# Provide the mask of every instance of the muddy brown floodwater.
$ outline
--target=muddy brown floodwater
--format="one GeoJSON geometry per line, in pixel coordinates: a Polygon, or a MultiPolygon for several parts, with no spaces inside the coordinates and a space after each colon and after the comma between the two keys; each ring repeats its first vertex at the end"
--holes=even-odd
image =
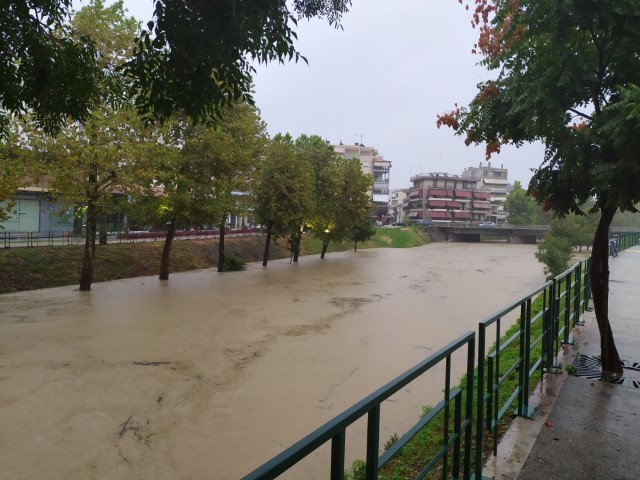
{"type": "MultiPolygon", "coordinates": [[[[542,266],[534,259],[534,245],[440,243],[412,249],[381,249],[329,254],[324,261],[315,256],[301,258],[300,265],[290,265],[288,260],[271,261],[267,268],[251,263],[245,272],[218,273],[213,269],[172,275],[168,284],[146,277],[94,284],[92,292],[82,293],[69,287],[0,295],[0,479],[150,479],[159,480],[239,478],[461,334],[476,327],[480,320],[543,282],[542,266]]],[[[422,406],[439,401],[443,384],[427,379],[382,406],[381,441],[396,433],[402,433],[418,419],[422,406]]],[[[326,478],[325,447],[286,478],[326,478]]],[[[348,463],[364,454],[364,429],[360,421],[348,433],[348,463]]]]}

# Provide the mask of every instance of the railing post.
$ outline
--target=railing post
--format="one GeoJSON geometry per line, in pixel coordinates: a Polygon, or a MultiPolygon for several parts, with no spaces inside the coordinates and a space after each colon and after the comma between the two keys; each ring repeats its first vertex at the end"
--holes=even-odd
{"type": "MultiPolygon", "coordinates": [[[[485,355],[486,329],[484,324],[480,323],[478,334],[478,351],[477,355],[478,359],[477,378],[476,420],[475,459],[475,479],[482,479],[482,467],[483,463],[482,458],[483,448],[484,420],[484,404],[485,400],[484,396],[485,372],[485,355]]],[[[465,465],[467,461],[467,455],[470,453],[471,447],[470,441],[471,435],[466,435],[465,454],[465,465]]],[[[469,414],[469,395],[467,395],[467,417],[469,414]]],[[[469,374],[467,374],[467,380],[469,383],[469,374]]],[[[472,388],[467,391],[472,391],[472,388]]]]}
{"type": "Polygon", "coordinates": [[[448,455],[449,433],[450,409],[450,399],[451,355],[447,355],[445,362],[445,381],[444,398],[445,402],[444,409],[443,443],[445,449],[443,453],[442,462],[442,478],[448,478],[448,455]]]}
{"type": "MultiPolygon", "coordinates": [[[[475,353],[475,333],[468,342],[466,386],[466,399],[465,418],[468,420],[466,425],[465,438],[464,469],[464,479],[471,479],[471,472],[473,437],[473,408],[475,353]]],[[[476,449],[480,451],[480,460],[482,460],[482,430],[481,428],[479,443],[476,441],[476,449]]],[[[475,478],[481,478],[482,470],[482,461],[480,461],[479,467],[480,475],[475,478]]],[[[478,421],[482,422],[482,418],[478,421]]]]}
{"type": "Polygon", "coordinates": [[[344,428],[332,438],[331,449],[331,480],[344,480],[345,449],[346,439],[344,428]]]}
{"type": "MultiPolygon", "coordinates": [[[[454,442],[454,454],[452,466],[452,474],[453,478],[460,478],[460,463],[461,441],[461,435],[462,433],[460,428],[461,424],[461,395],[456,395],[454,403],[454,435],[456,438],[454,442]]],[[[470,390],[467,395],[472,394],[470,390]]]]}
{"type": "Polygon", "coordinates": [[[591,280],[590,276],[591,266],[591,258],[589,257],[585,263],[585,287],[584,300],[585,306],[584,311],[590,311],[592,310],[589,304],[591,297],[591,283],[590,285],[591,280]]]}
{"type": "Polygon", "coordinates": [[[565,325],[563,339],[564,337],[563,344],[573,344],[569,338],[569,333],[571,326],[571,284],[572,270],[565,276],[565,305],[564,312],[565,310],[564,321],[565,325]]]}
{"type": "Polygon", "coordinates": [[[560,289],[559,287],[560,283],[554,278],[554,300],[553,319],[554,351],[554,356],[557,356],[559,349],[560,318],[560,289]]]}
{"type": "Polygon", "coordinates": [[[523,410],[522,415],[532,420],[538,413],[538,408],[530,409],[528,401],[529,399],[529,376],[530,368],[531,328],[532,306],[531,298],[528,298],[526,302],[525,313],[525,346],[523,364],[522,368],[524,375],[524,381],[522,391],[521,393],[523,401],[523,410]]]}
{"type": "Polygon", "coordinates": [[[368,414],[366,463],[366,472],[365,476],[366,480],[376,480],[378,471],[378,451],[379,447],[380,419],[380,405],[376,405],[368,414]]]}
{"type": "Polygon", "coordinates": [[[548,370],[553,366],[552,354],[551,327],[549,319],[550,310],[549,303],[550,288],[546,287],[543,292],[543,332],[542,347],[543,369],[542,371],[548,370]]]}
{"type": "Polygon", "coordinates": [[[524,416],[523,388],[527,372],[525,372],[524,357],[524,352],[527,347],[526,342],[526,305],[524,302],[521,306],[519,336],[519,360],[520,365],[518,369],[518,388],[520,391],[518,397],[517,416],[524,416]]]}
{"type": "Polygon", "coordinates": [[[577,264],[577,274],[576,285],[574,293],[575,297],[574,308],[574,326],[581,326],[585,324],[581,319],[582,309],[581,307],[583,299],[583,290],[582,285],[583,281],[582,262],[577,264]]]}

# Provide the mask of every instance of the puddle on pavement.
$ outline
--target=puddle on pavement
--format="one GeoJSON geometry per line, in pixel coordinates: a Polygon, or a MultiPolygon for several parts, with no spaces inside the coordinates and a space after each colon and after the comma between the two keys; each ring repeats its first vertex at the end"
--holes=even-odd
{"type": "MultiPolygon", "coordinates": [[[[168,283],[149,277],[94,284],[93,291],[84,293],[68,287],[0,296],[0,462],[3,466],[0,478],[129,479],[229,479],[241,477],[385,383],[470,329],[475,331],[478,321],[544,282],[542,267],[534,257],[535,245],[441,243],[413,249],[383,249],[329,254],[324,261],[316,257],[302,257],[298,266],[285,260],[271,261],[265,270],[260,264],[250,264],[247,271],[219,274],[214,270],[172,274],[168,283]]],[[[424,381],[409,386],[382,407],[381,442],[413,425],[424,405],[438,402],[442,394],[441,368],[424,381]]],[[[326,448],[303,464],[291,478],[326,478],[326,448]]],[[[348,462],[364,456],[364,427],[361,421],[348,433],[348,462]]],[[[454,373],[458,378],[465,364],[463,351],[454,358],[454,373]]]]}

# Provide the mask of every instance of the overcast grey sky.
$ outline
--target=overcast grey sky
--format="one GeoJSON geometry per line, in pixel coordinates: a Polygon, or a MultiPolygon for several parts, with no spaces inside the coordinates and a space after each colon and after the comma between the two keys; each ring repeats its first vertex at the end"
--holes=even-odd
{"type": "MultiPolygon", "coordinates": [[[[436,115],[451,110],[456,102],[465,106],[473,97],[477,83],[490,78],[490,73],[476,65],[481,58],[470,53],[478,33],[470,25],[471,15],[455,0],[353,0],[352,8],[343,19],[343,30],[336,30],[323,21],[299,22],[297,48],[310,63],[271,64],[259,67],[255,80],[255,99],[270,134],[289,132],[295,137],[301,134],[316,134],[334,143],[341,141],[352,144],[356,141],[376,148],[385,159],[392,161],[391,188],[409,187],[411,175],[437,171],[460,174],[465,167],[486,164],[483,147],[465,147],[462,137],[456,137],[449,128],[436,128],[436,115]]],[[[526,188],[532,169],[538,167],[543,159],[543,148],[538,145],[519,149],[507,148],[491,159],[492,165],[509,168],[509,181],[520,180],[526,188]]],[[[144,22],[151,18],[153,0],[124,0],[125,6],[133,16],[144,22]]]]}

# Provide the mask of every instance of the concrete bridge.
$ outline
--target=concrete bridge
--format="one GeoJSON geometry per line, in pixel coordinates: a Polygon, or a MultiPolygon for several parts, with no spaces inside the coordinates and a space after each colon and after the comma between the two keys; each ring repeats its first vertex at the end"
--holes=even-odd
{"type": "Polygon", "coordinates": [[[463,224],[459,225],[450,224],[448,225],[434,225],[432,228],[445,237],[446,240],[457,242],[481,242],[481,236],[507,237],[507,243],[522,244],[535,244],[538,240],[542,238],[545,232],[550,231],[551,227],[547,225],[533,226],[535,225],[520,226],[506,225],[508,226],[499,225],[492,228],[479,227],[478,225],[463,224]]]}
{"type": "MultiPolygon", "coordinates": [[[[544,236],[544,233],[551,230],[551,225],[498,225],[492,228],[481,227],[477,225],[469,224],[434,224],[431,228],[437,231],[444,239],[455,242],[481,242],[481,236],[506,237],[507,243],[520,244],[534,244],[544,236]]],[[[612,227],[611,232],[615,234],[633,233],[640,231],[638,228],[620,227],[612,227]]]]}

